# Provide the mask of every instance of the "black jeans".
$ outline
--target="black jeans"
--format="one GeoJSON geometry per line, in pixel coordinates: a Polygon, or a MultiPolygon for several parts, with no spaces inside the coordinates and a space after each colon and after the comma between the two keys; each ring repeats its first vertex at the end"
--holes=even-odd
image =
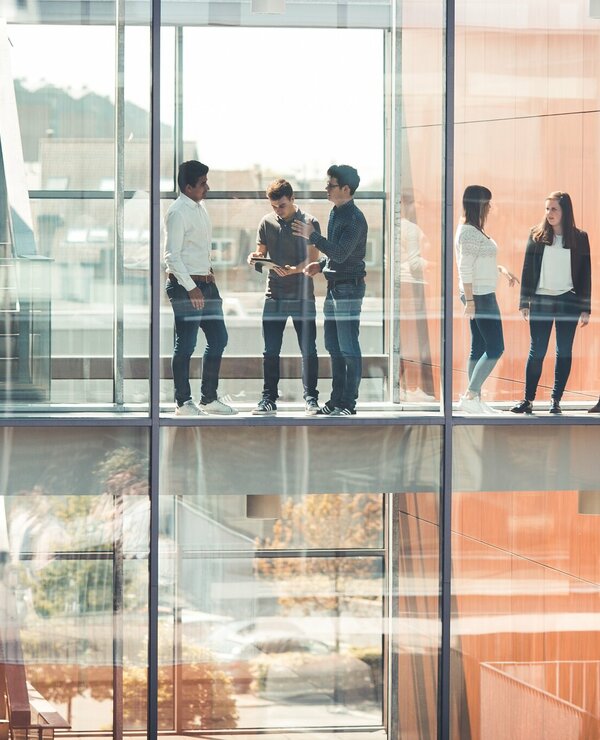
{"type": "Polygon", "coordinates": [[[189,379],[190,359],[195,349],[199,329],[202,329],[206,339],[206,345],[203,357],[201,389],[201,403],[210,403],[216,399],[221,359],[228,340],[228,336],[224,321],[221,298],[215,283],[196,283],[204,297],[204,307],[198,311],[192,306],[187,290],[177,282],[168,278],[166,285],[166,291],[174,312],[175,322],[175,341],[172,359],[172,370],[175,389],[175,400],[179,406],[192,397],[189,379]]]}
{"type": "Polygon", "coordinates": [[[276,299],[267,297],[264,304],[262,320],[262,328],[264,341],[263,368],[264,379],[263,398],[273,401],[278,399],[278,385],[280,378],[280,355],[287,318],[291,318],[295,329],[302,358],[303,399],[313,398],[317,400],[318,362],[316,346],[316,309],[314,300],[296,299],[276,299]]]}
{"type": "Polygon", "coordinates": [[[555,375],[552,396],[557,401],[561,400],[571,370],[573,342],[581,310],[577,296],[570,291],[557,296],[535,295],[531,301],[529,321],[531,344],[526,367],[526,379],[525,398],[530,401],[534,401],[553,324],[555,325],[556,343],[555,375]]]}

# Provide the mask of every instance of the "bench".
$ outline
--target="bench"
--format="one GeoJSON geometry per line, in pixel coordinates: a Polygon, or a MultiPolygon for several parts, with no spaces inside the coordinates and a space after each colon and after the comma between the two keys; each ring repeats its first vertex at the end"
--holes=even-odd
{"type": "MultiPolygon", "coordinates": [[[[56,729],[70,729],[70,725],[42,695],[27,681],[18,625],[10,599],[7,599],[2,610],[3,623],[0,627],[0,740],[52,740],[56,729]]],[[[3,587],[0,594],[4,596],[9,595],[3,587]]]]}

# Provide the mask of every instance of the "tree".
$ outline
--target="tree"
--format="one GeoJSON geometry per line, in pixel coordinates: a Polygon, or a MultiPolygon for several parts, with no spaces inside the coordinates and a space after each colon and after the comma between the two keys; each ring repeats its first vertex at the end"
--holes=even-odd
{"type": "Polygon", "coordinates": [[[306,556],[301,558],[263,558],[258,561],[258,570],[263,576],[276,581],[280,590],[279,603],[289,611],[300,611],[304,614],[310,614],[317,608],[339,616],[345,608],[356,612],[364,600],[372,601],[379,598],[376,594],[362,593],[355,587],[361,582],[365,584],[379,575],[380,565],[378,559],[369,557],[369,549],[382,547],[383,519],[383,496],[376,494],[323,494],[305,496],[299,502],[289,498],[283,504],[281,517],[274,523],[272,536],[258,542],[263,549],[306,549],[306,556]],[[365,549],[365,557],[310,557],[310,549],[335,550],[340,548],[365,549]],[[332,585],[328,588],[327,583],[332,581],[332,585]]]}

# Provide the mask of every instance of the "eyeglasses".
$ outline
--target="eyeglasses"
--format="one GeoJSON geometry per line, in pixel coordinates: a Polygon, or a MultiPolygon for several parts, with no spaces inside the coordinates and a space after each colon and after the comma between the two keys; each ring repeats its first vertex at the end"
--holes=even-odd
{"type": "Polygon", "coordinates": [[[330,190],[332,189],[339,188],[340,186],[339,184],[327,183],[325,187],[326,190],[330,190]]]}

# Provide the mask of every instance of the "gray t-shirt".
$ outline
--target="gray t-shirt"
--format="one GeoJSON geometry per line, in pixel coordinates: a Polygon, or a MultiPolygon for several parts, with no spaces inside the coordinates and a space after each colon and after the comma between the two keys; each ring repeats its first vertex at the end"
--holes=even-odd
{"type": "MultiPolygon", "coordinates": [[[[279,265],[296,265],[307,259],[309,245],[306,239],[294,235],[291,227],[294,220],[299,220],[305,223],[311,223],[315,232],[320,233],[319,223],[310,215],[297,209],[293,219],[286,221],[280,218],[273,212],[266,215],[259,224],[257,236],[257,244],[264,244],[267,248],[268,256],[279,265]]],[[[279,276],[269,269],[265,295],[270,298],[281,299],[314,299],[313,279],[301,274],[284,277],[279,276]]],[[[262,271],[262,265],[256,264],[257,271],[262,271]]]]}

